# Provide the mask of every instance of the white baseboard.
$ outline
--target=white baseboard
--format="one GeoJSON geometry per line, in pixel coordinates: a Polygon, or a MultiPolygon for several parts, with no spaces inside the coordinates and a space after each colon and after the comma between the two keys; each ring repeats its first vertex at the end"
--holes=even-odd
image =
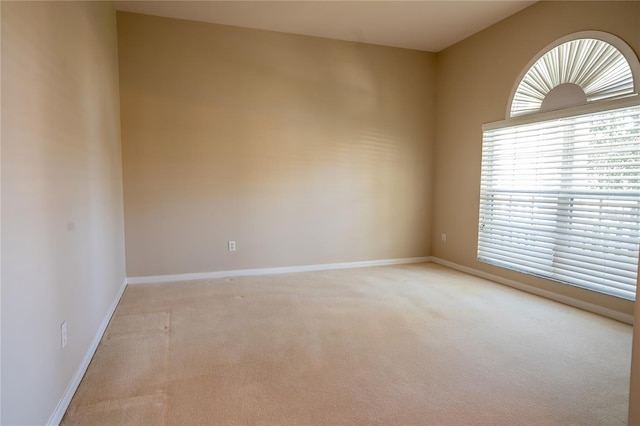
{"type": "Polygon", "coordinates": [[[59,402],[56,408],[48,420],[47,425],[59,425],[89,365],[95,353],[105,331],[111,319],[127,285],[127,281],[125,278],[115,298],[109,308],[90,346],[87,351],[83,360],[72,380],[69,384],[63,396],[59,402]]]}
{"type": "Polygon", "coordinates": [[[297,266],[234,270],[198,273],[192,273],[152,276],[130,277],[127,278],[127,284],[138,284],[159,283],[196,280],[210,279],[243,276],[250,276],[291,273],[354,268],[415,263],[428,262],[432,259],[429,257],[416,257],[412,258],[389,259],[353,262],[324,264],[297,266]]]}
{"type": "Polygon", "coordinates": [[[431,262],[438,264],[475,276],[492,281],[549,299],[571,306],[623,322],[629,324],[633,324],[634,320],[633,315],[626,314],[597,305],[562,295],[505,278],[451,262],[436,257],[432,257],[431,262]]]}

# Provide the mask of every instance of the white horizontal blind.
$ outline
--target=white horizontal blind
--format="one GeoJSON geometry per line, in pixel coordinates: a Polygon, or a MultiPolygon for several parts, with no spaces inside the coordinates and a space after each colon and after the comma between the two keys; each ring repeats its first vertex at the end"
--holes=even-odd
{"type": "Polygon", "coordinates": [[[478,259],[484,262],[613,295],[627,299],[635,300],[640,224],[640,105],[610,110],[511,126],[506,121],[504,126],[483,131],[483,144],[478,259]]]}

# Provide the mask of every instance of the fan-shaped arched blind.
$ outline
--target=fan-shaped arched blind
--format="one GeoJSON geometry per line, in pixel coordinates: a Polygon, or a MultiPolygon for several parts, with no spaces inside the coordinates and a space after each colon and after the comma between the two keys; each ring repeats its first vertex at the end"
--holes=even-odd
{"type": "Polygon", "coordinates": [[[556,87],[562,84],[570,83],[579,86],[585,93],[587,102],[623,97],[634,93],[634,89],[632,72],[629,64],[625,57],[617,48],[606,42],[598,39],[585,38],[573,40],[562,44],[550,50],[537,60],[529,69],[522,79],[514,95],[511,107],[511,117],[539,111],[546,96],[556,87]]]}

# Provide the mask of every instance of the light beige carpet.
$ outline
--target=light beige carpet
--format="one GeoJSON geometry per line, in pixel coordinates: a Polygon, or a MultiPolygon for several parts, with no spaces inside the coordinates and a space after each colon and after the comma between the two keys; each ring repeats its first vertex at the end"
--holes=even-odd
{"type": "Polygon", "coordinates": [[[150,285],[129,286],[64,419],[63,424],[171,425],[296,424],[431,424],[626,425],[632,327],[433,264],[422,264],[150,285]]]}

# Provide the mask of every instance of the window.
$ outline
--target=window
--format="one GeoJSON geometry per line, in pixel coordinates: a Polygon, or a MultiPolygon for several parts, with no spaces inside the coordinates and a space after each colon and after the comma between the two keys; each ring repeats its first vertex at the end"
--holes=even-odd
{"type": "Polygon", "coordinates": [[[527,71],[516,87],[509,110],[509,118],[503,122],[488,124],[483,127],[483,143],[478,245],[478,259],[483,262],[632,300],[635,296],[640,232],[640,109],[631,66],[620,50],[607,42],[596,38],[575,38],[546,51],[527,71]]]}

